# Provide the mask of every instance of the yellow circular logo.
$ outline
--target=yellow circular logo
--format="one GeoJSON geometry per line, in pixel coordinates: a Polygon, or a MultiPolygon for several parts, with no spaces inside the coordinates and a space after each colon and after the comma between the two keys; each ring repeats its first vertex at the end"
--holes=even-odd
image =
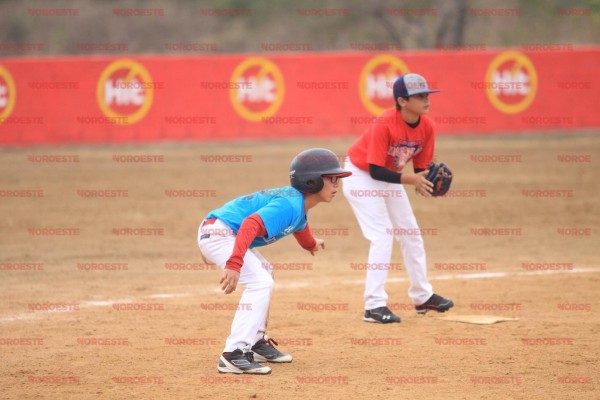
{"type": "Polygon", "coordinates": [[[231,78],[230,93],[230,99],[235,110],[245,119],[254,122],[259,122],[264,118],[271,117],[276,113],[283,103],[285,88],[283,76],[276,64],[266,58],[258,57],[250,57],[239,64],[234,70],[231,78]]]}
{"type": "Polygon", "coordinates": [[[516,51],[507,51],[500,54],[492,60],[487,70],[485,78],[485,87],[488,98],[494,107],[506,114],[515,114],[523,111],[529,107],[535,98],[538,86],[538,77],[534,66],[530,59],[525,55],[516,51]]]}
{"type": "Polygon", "coordinates": [[[142,64],[130,59],[122,59],[114,62],[107,66],[100,76],[97,86],[97,100],[100,108],[107,117],[113,118],[115,123],[122,124],[131,124],[139,121],[146,115],[151,106],[153,98],[154,86],[150,75],[148,71],[142,64]]]}
{"type": "Polygon", "coordinates": [[[359,80],[359,85],[360,97],[363,104],[373,115],[377,116],[388,109],[394,107],[393,92],[393,84],[397,78],[409,72],[407,65],[400,59],[392,55],[383,54],[375,57],[368,61],[361,72],[359,80]]]}
{"type": "Polygon", "coordinates": [[[12,111],[14,107],[16,100],[16,90],[14,81],[9,71],[0,65],[0,125],[8,118],[12,111]]]}

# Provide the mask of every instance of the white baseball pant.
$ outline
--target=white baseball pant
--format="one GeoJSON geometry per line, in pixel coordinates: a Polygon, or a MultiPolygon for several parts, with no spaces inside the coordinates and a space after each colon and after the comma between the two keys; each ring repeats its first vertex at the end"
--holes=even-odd
{"type": "Polygon", "coordinates": [[[375,180],[366,172],[358,168],[346,156],[345,169],[353,173],[343,181],[343,192],[354,212],[364,237],[370,241],[370,246],[366,268],[365,297],[365,309],[372,309],[387,305],[388,296],[385,289],[389,268],[380,268],[381,265],[390,265],[392,253],[394,238],[400,243],[405,266],[410,282],[408,294],[414,304],[419,305],[425,303],[433,293],[432,287],[427,278],[427,270],[426,257],[423,240],[409,200],[403,185],[384,182],[375,180]]]}
{"type": "MultiPolygon", "coordinates": [[[[262,339],[265,333],[272,290],[274,284],[272,267],[256,249],[249,249],[245,254],[243,267],[241,269],[238,285],[244,285],[244,290],[240,299],[223,352],[231,352],[237,349],[250,349],[258,340],[262,339]]],[[[223,269],[232,253],[235,241],[235,234],[227,225],[217,219],[212,225],[201,224],[198,233],[198,244],[201,252],[206,262],[215,264],[223,269]],[[202,235],[211,235],[203,239],[202,235]]]]}

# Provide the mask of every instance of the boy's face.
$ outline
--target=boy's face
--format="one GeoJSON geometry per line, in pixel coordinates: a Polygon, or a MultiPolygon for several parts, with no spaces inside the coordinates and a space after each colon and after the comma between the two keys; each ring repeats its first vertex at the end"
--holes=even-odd
{"type": "Polygon", "coordinates": [[[427,114],[429,110],[430,105],[429,100],[429,94],[426,93],[422,94],[418,94],[411,96],[407,100],[401,97],[398,98],[398,102],[401,107],[406,109],[406,110],[419,115],[427,114]]]}
{"type": "Polygon", "coordinates": [[[324,185],[322,189],[317,194],[319,197],[321,202],[331,202],[335,196],[338,190],[341,179],[340,177],[323,177],[324,185]]]}

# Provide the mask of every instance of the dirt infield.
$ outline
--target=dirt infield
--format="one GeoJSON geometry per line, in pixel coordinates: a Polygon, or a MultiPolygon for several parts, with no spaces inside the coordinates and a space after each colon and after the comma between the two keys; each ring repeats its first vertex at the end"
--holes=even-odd
{"type": "Polygon", "coordinates": [[[225,296],[217,290],[220,272],[202,263],[196,243],[197,226],[207,212],[234,197],[265,188],[287,185],[287,169],[292,156],[308,147],[328,147],[343,156],[350,141],[288,141],[276,143],[182,144],[106,147],[68,147],[0,150],[0,249],[0,399],[124,399],[128,398],[189,399],[253,398],[262,399],[393,399],[591,399],[600,398],[599,361],[600,254],[597,250],[600,227],[599,179],[600,136],[589,134],[478,138],[439,138],[436,148],[437,159],[450,164],[456,176],[449,198],[426,200],[408,190],[426,245],[430,275],[435,291],[456,301],[452,314],[497,315],[519,319],[488,326],[436,320],[436,315],[416,316],[406,294],[408,287],[399,248],[394,250],[388,287],[390,305],[403,319],[401,324],[381,325],[362,323],[363,286],[368,246],[341,191],[335,200],[309,212],[314,235],[326,240],[326,250],[313,258],[289,238],[261,251],[275,267],[276,282],[270,314],[269,332],[295,360],[290,364],[274,365],[271,376],[220,376],[215,369],[240,293],[225,296]]]}

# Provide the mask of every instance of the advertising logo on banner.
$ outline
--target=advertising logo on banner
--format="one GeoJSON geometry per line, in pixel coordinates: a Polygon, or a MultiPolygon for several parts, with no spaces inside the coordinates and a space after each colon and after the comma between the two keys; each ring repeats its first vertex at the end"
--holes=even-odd
{"type": "Polygon", "coordinates": [[[148,70],[141,64],[133,60],[127,59],[122,59],[113,62],[105,68],[100,77],[97,86],[97,98],[99,106],[105,116],[117,124],[132,124],[139,121],[144,118],[151,106],[153,100],[154,84],[148,70]]]}
{"type": "Polygon", "coordinates": [[[16,99],[16,93],[15,84],[13,79],[10,73],[7,69],[0,65],[0,124],[2,124],[10,115],[14,107],[16,99]]]}
{"type": "Polygon", "coordinates": [[[525,55],[516,51],[506,51],[495,57],[489,65],[485,77],[486,87],[485,87],[488,98],[494,107],[500,111],[507,114],[514,114],[522,112],[530,106],[534,99],[538,88],[538,81],[536,69],[530,59],[525,55]]]}
{"type": "Polygon", "coordinates": [[[360,98],[363,104],[373,115],[378,116],[386,110],[394,107],[393,94],[393,83],[400,76],[409,72],[407,65],[400,59],[392,55],[385,54],[374,57],[366,63],[360,75],[359,84],[360,98]]]}
{"type": "Polygon", "coordinates": [[[283,76],[279,68],[271,61],[265,58],[259,57],[251,57],[241,62],[234,70],[231,78],[230,97],[233,106],[239,115],[248,121],[259,122],[264,118],[271,117],[276,113],[283,103],[285,88],[283,76]]]}

